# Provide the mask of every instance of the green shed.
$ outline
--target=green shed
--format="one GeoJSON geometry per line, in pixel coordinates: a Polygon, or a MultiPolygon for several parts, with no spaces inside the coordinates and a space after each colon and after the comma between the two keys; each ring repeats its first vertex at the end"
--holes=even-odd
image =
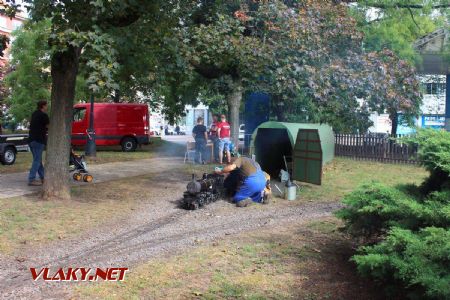
{"type": "Polygon", "coordinates": [[[260,164],[263,169],[273,177],[278,177],[280,170],[285,168],[284,156],[288,158],[288,163],[290,167],[293,179],[317,184],[321,184],[322,166],[334,159],[334,152],[335,142],[333,130],[329,125],[323,124],[289,123],[279,122],[265,122],[256,128],[252,135],[250,147],[250,154],[255,155],[256,161],[260,164]]]}

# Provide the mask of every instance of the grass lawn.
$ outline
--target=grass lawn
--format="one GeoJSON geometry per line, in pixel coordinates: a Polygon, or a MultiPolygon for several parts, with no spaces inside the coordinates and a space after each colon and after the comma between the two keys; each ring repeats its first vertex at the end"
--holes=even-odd
{"type": "Polygon", "coordinates": [[[80,286],[75,291],[75,298],[92,299],[270,299],[382,299],[375,287],[369,282],[357,277],[352,266],[348,261],[352,251],[353,244],[335,229],[341,223],[333,218],[325,218],[312,222],[273,229],[269,228],[255,232],[247,233],[202,245],[197,248],[175,256],[155,259],[130,270],[123,283],[93,283],[80,286]]]}
{"type": "MultiPolygon", "coordinates": [[[[322,185],[317,185],[298,183],[300,187],[297,202],[301,204],[308,201],[333,202],[339,201],[344,195],[350,192],[358,186],[365,182],[376,181],[392,186],[403,184],[421,184],[428,175],[424,168],[416,165],[398,164],[385,164],[377,162],[365,161],[359,161],[338,157],[324,168],[323,175],[322,185]]],[[[203,172],[211,172],[213,169],[211,165],[197,165],[185,164],[184,169],[189,173],[195,173],[199,178],[203,172]]],[[[275,195],[279,194],[278,190],[274,187],[274,183],[283,191],[283,186],[275,181],[272,184],[272,189],[275,195]]]]}
{"type": "MultiPolygon", "coordinates": [[[[132,269],[123,283],[105,283],[81,285],[75,292],[75,298],[122,299],[156,298],[175,299],[267,299],[376,299],[377,292],[370,284],[357,277],[354,267],[347,261],[353,253],[353,244],[336,230],[340,223],[334,218],[327,218],[304,224],[294,224],[286,227],[266,228],[259,231],[226,238],[212,243],[200,244],[197,248],[169,257],[155,259],[132,269]]],[[[0,252],[9,255],[57,240],[79,236],[89,229],[125,218],[141,206],[152,201],[149,197],[155,190],[149,182],[153,176],[147,175],[104,183],[80,186],[72,188],[73,199],[67,202],[39,200],[36,196],[0,199],[0,252]]],[[[328,202],[341,200],[342,196],[364,182],[375,180],[391,185],[410,183],[420,183],[426,175],[424,169],[418,166],[386,164],[338,158],[324,170],[323,186],[304,185],[300,192],[299,201],[287,203],[291,205],[300,205],[306,201],[328,202]]],[[[187,179],[192,172],[199,175],[204,171],[211,171],[213,166],[182,165],[179,170],[187,179]]],[[[287,205],[284,200],[276,199],[272,205],[287,205]]],[[[139,156],[144,154],[119,152],[118,154],[139,156]]],[[[114,152],[110,151],[112,157],[104,156],[104,162],[114,158],[114,152]]],[[[150,158],[153,153],[146,153],[150,158]]]]}
{"type": "MultiPolygon", "coordinates": [[[[120,146],[104,147],[98,147],[97,157],[94,159],[88,158],[87,160],[89,164],[100,164],[119,161],[126,161],[150,158],[154,157],[156,153],[159,153],[170,146],[171,149],[176,148],[181,146],[159,139],[161,138],[156,138],[148,145],[144,145],[133,152],[122,152],[120,146]]],[[[0,174],[14,173],[28,171],[32,161],[32,156],[30,152],[19,152],[15,164],[10,166],[4,166],[0,164],[0,174]]],[[[84,152],[83,149],[76,149],[76,152],[81,154],[84,152]]],[[[178,151],[182,151],[182,149],[177,149],[178,151]]],[[[45,152],[43,156],[45,158],[45,152]]]]}
{"type": "Polygon", "coordinates": [[[312,185],[302,185],[299,195],[299,200],[304,201],[313,201],[330,202],[339,201],[346,194],[350,192],[363,183],[373,181],[377,181],[390,186],[395,186],[401,184],[421,184],[429,174],[421,167],[415,165],[397,164],[385,164],[377,162],[365,161],[357,161],[344,158],[336,158],[333,162],[327,165],[324,170],[322,186],[312,185]]]}
{"type": "MultiPolygon", "coordinates": [[[[251,232],[200,245],[196,248],[174,256],[154,259],[131,270],[125,282],[89,284],[78,287],[75,292],[75,298],[98,299],[139,299],[143,298],[158,299],[384,299],[378,288],[371,282],[359,278],[353,265],[348,260],[354,253],[355,244],[337,230],[341,223],[336,218],[330,217],[303,224],[297,224],[285,227],[267,228],[258,232],[251,232]]],[[[301,201],[290,203],[294,205],[304,203],[304,201],[336,201],[363,182],[375,180],[391,185],[410,183],[420,183],[427,174],[423,169],[416,166],[383,164],[372,162],[336,159],[334,163],[328,166],[324,174],[324,183],[321,187],[309,185],[303,186],[300,197],[301,201]]],[[[185,171],[200,174],[211,167],[205,166],[196,166],[186,165],[185,171]]],[[[284,201],[279,198],[276,202],[284,201]]]]}
{"type": "Polygon", "coordinates": [[[147,183],[151,176],[142,176],[137,178],[132,178],[98,184],[72,187],[72,201],[42,201],[36,196],[27,196],[5,199],[0,199],[0,252],[7,254],[14,254],[18,250],[40,244],[44,244],[55,240],[80,235],[87,229],[102,225],[111,220],[118,220],[127,216],[141,204],[148,201],[146,194],[151,192],[147,183]]]}
{"type": "MultiPolygon", "coordinates": [[[[0,199],[0,252],[7,253],[12,253],[16,250],[39,243],[44,243],[57,239],[78,235],[88,229],[101,224],[115,217],[125,217],[134,209],[146,201],[146,195],[154,192],[148,182],[151,176],[141,176],[136,178],[123,179],[111,182],[73,187],[72,192],[73,198],[70,202],[50,201],[42,201],[36,196],[29,196],[6,199],[0,199]]],[[[422,167],[406,165],[382,164],[373,162],[357,161],[346,159],[337,159],[326,168],[322,186],[307,185],[302,187],[298,201],[289,203],[293,205],[300,205],[306,201],[328,202],[337,201],[345,194],[364,182],[375,180],[391,185],[406,183],[420,183],[427,174],[422,167]]],[[[204,171],[211,171],[213,166],[202,166],[186,164],[182,166],[179,172],[184,173],[186,178],[189,178],[188,174],[195,173],[200,176],[204,171]]],[[[130,155],[135,158],[145,154],[139,152],[131,153],[124,153],[118,152],[119,155],[130,155]]],[[[113,156],[113,152],[103,152],[105,162],[108,158],[107,154],[113,156]]],[[[285,201],[280,199],[274,199],[274,206],[285,201]]],[[[151,158],[151,153],[143,152],[151,158]]]]}

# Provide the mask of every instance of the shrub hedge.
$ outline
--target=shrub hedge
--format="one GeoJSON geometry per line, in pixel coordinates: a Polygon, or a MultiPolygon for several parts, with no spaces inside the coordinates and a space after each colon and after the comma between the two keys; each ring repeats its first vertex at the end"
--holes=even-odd
{"type": "Polygon", "coordinates": [[[371,241],[371,245],[363,245],[359,247],[358,252],[352,259],[357,265],[358,271],[365,276],[370,276],[383,283],[391,296],[407,292],[408,297],[412,299],[450,299],[450,133],[445,131],[421,130],[414,138],[410,138],[406,142],[418,144],[419,149],[418,154],[423,166],[430,172],[430,177],[420,186],[419,193],[415,193],[414,189],[401,187],[391,188],[375,182],[364,185],[348,195],[343,200],[346,207],[337,212],[337,216],[345,221],[345,229],[355,237],[362,237],[367,241],[371,241]]]}

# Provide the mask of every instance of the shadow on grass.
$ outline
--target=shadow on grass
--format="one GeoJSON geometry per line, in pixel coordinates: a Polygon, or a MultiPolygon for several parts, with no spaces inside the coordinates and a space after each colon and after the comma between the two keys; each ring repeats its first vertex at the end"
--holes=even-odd
{"type": "Polygon", "coordinates": [[[378,285],[371,281],[358,276],[355,265],[348,260],[355,254],[355,244],[337,231],[338,222],[334,218],[311,222],[306,225],[295,229],[258,237],[255,243],[263,243],[269,252],[267,254],[273,264],[284,266],[286,272],[291,273],[293,277],[298,279],[293,281],[289,291],[290,296],[296,299],[367,299],[380,300],[385,298],[378,285]]]}

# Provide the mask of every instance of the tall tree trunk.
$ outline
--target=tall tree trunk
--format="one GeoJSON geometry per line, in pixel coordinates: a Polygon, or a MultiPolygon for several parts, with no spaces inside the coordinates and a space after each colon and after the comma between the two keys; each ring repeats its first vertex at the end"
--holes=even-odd
{"type": "Polygon", "coordinates": [[[52,58],[51,65],[52,84],[51,97],[51,102],[52,100],[47,150],[45,172],[45,179],[43,195],[43,199],[70,199],[70,185],[69,181],[68,168],[71,139],[72,116],[76,82],[76,77],[78,72],[79,58],[80,53],[79,49],[70,46],[67,51],[55,53],[52,58]]]}
{"type": "Polygon", "coordinates": [[[391,135],[393,135],[393,136],[397,134],[398,120],[398,113],[396,112],[392,112],[390,113],[391,125],[392,123],[391,130],[391,135]]]}
{"type": "Polygon", "coordinates": [[[228,96],[227,103],[230,116],[229,115],[231,126],[231,138],[236,148],[238,148],[239,144],[239,128],[240,124],[239,117],[240,108],[242,100],[243,89],[241,80],[235,80],[233,89],[232,93],[228,96]]]}
{"type": "Polygon", "coordinates": [[[272,106],[275,111],[275,114],[277,118],[277,121],[282,122],[286,121],[285,120],[285,109],[286,109],[285,105],[283,101],[279,95],[272,95],[272,106]]]}

